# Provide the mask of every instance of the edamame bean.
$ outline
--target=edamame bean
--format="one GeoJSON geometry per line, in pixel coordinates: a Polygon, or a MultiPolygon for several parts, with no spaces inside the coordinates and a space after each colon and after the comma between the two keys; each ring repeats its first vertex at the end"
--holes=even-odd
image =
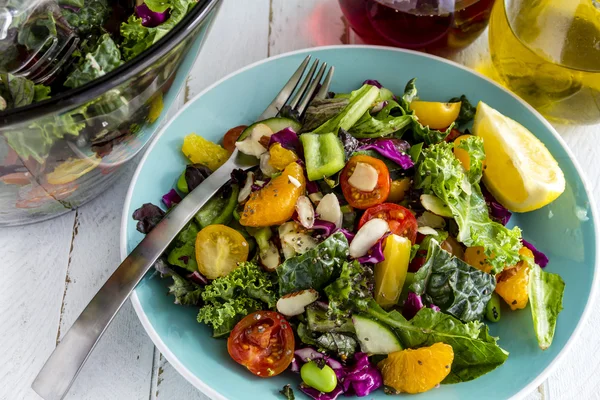
{"type": "Polygon", "coordinates": [[[492,322],[496,322],[500,320],[501,315],[500,304],[500,299],[497,293],[493,292],[491,297],[489,301],[486,306],[486,313],[485,315],[488,320],[492,322]]]}
{"type": "Polygon", "coordinates": [[[326,365],[321,368],[315,361],[310,361],[302,366],[300,372],[303,382],[307,385],[324,393],[328,393],[334,390],[337,385],[337,377],[333,369],[326,365]]]}

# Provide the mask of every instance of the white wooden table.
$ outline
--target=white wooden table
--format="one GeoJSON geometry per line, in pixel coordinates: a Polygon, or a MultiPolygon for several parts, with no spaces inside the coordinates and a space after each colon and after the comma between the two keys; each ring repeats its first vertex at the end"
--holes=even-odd
{"type": "MultiPolygon", "coordinates": [[[[124,177],[101,197],[77,210],[56,219],[35,225],[0,229],[0,400],[40,399],[30,388],[30,384],[57,343],[97,290],[119,264],[119,227],[124,197],[135,166],[132,165],[124,177]]],[[[347,27],[336,0],[226,0],[190,77],[176,109],[214,81],[252,62],[288,51],[323,45],[359,42],[347,27]]],[[[69,393],[67,399],[113,400],[154,399],[160,400],[207,399],[175,371],[155,348],[143,329],[131,306],[127,302],[104,336],[69,393]]],[[[528,396],[527,400],[587,399],[600,398],[600,340],[597,333],[600,329],[600,320],[593,314],[575,344],[548,380],[528,396]]],[[[589,127],[557,127],[584,169],[597,198],[600,198],[600,145],[600,129],[589,127]]],[[[473,67],[487,57],[487,39],[484,35],[468,49],[456,56],[456,60],[473,67]]]]}

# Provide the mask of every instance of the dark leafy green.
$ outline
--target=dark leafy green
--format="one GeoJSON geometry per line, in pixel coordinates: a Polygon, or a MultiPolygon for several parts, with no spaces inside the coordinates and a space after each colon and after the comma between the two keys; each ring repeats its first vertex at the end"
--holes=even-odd
{"type": "Polygon", "coordinates": [[[195,243],[196,237],[200,229],[198,225],[192,220],[177,236],[168,255],[168,263],[185,269],[191,272],[194,272],[198,270],[195,254],[195,243]]]}
{"type": "Polygon", "coordinates": [[[521,247],[521,233],[519,228],[508,229],[501,224],[493,221],[489,215],[489,211],[479,185],[482,171],[482,160],[484,156],[483,144],[480,138],[474,136],[462,142],[460,147],[469,150],[471,165],[467,174],[459,161],[455,158],[452,151],[454,145],[442,142],[424,149],[422,153],[423,157],[418,165],[415,180],[417,189],[421,189],[426,193],[433,193],[443,201],[451,210],[459,229],[457,239],[468,246],[483,246],[494,273],[500,273],[506,265],[515,265],[520,259],[518,252],[521,247]]]}
{"type": "Polygon", "coordinates": [[[349,317],[352,311],[363,311],[368,308],[369,302],[372,298],[373,282],[373,273],[372,269],[359,263],[357,260],[350,262],[345,262],[342,267],[340,277],[324,289],[329,301],[329,307],[327,313],[329,318],[335,320],[338,325],[341,326],[345,318],[349,317]]]}
{"type": "Polygon", "coordinates": [[[504,363],[508,357],[508,353],[497,345],[496,338],[489,335],[487,326],[479,322],[474,321],[464,324],[452,316],[441,312],[437,312],[429,308],[422,308],[409,322],[397,311],[386,312],[373,301],[367,311],[368,314],[394,329],[405,347],[414,348],[429,346],[439,342],[447,343],[453,347],[454,357],[450,373],[442,383],[449,384],[470,381],[493,370],[504,363]]]}
{"type": "Polygon", "coordinates": [[[343,359],[350,357],[354,354],[357,348],[358,344],[356,339],[348,335],[337,332],[329,332],[323,334],[316,339],[316,343],[319,348],[325,350],[335,353],[343,359]]]}
{"type": "Polygon", "coordinates": [[[298,336],[302,343],[303,343],[310,346],[317,346],[316,338],[318,334],[310,330],[308,326],[304,323],[299,323],[296,332],[298,336]]]}
{"type": "Polygon", "coordinates": [[[81,86],[113,70],[123,64],[121,58],[121,54],[119,49],[109,34],[104,34],[100,39],[95,49],[91,52],[87,53],[78,66],[72,71],[64,82],[64,86],[72,88],[81,86]]]}
{"type": "Polygon", "coordinates": [[[349,98],[332,98],[330,99],[314,99],[308,107],[304,115],[303,125],[300,132],[310,132],[326,122],[328,120],[334,117],[342,111],[349,103],[349,98]]]}
{"type": "Polygon", "coordinates": [[[220,304],[209,303],[200,308],[197,318],[198,322],[213,326],[213,337],[221,337],[229,334],[238,322],[250,313],[263,309],[262,303],[252,298],[242,296],[220,304]]]}
{"type": "Polygon", "coordinates": [[[472,121],[473,121],[476,112],[476,108],[472,105],[464,94],[459,97],[461,98],[455,97],[447,101],[450,103],[461,102],[461,108],[457,120],[455,121],[459,126],[464,125],[472,121]]]}
{"type": "Polygon", "coordinates": [[[401,99],[401,103],[402,108],[407,112],[405,113],[410,113],[410,104],[417,96],[416,82],[416,78],[413,78],[407,82],[403,95],[401,99]]]}
{"type": "Polygon", "coordinates": [[[288,400],[295,400],[295,396],[293,390],[290,385],[291,384],[287,384],[283,386],[283,388],[278,392],[280,393],[288,400]]]}
{"type": "Polygon", "coordinates": [[[288,259],[277,268],[280,295],[283,295],[305,289],[311,288],[316,290],[320,290],[333,278],[339,273],[339,270],[348,256],[349,247],[347,239],[340,231],[330,236],[315,247],[300,255],[288,259]]]}
{"type": "Polygon", "coordinates": [[[203,289],[201,286],[193,282],[182,277],[178,274],[172,271],[170,275],[174,282],[169,287],[169,293],[175,297],[175,304],[178,304],[192,306],[199,305],[201,301],[201,296],[203,289]]]}
{"type": "Polygon", "coordinates": [[[417,294],[423,296],[427,303],[437,305],[442,310],[454,316],[464,322],[468,322],[476,320],[481,320],[485,312],[486,305],[489,301],[495,288],[496,282],[494,276],[488,274],[473,267],[442,249],[436,240],[432,238],[430,242],[427,261],[415,275],[415,282],[411,285],[410,289],[417,294]]]}
{"type": "Polygon", "coordinates": [[[57,38],[58,35],[57,30],[55,17],[51,9],[51,5],[47,5],[36,10],[19,30],[18,37],[18,43],[26,47],[28,50],[33,51],[49,46],[53,38],[57,38]]]}
{"type": "Polygon", "coordinates": [[[315,305],[311,305],[306,308],[306,318],[309,330],[316,332],[341,332],[354,333],[354,326],[350,318],[344,318],[340,319],[340,324],[336,323],[336,321],[329,318],[327,314],[327,311],[315,305]]]}
{"type": "Polygon", "coordinates": [[[68,5],[79,8],[77,10],[67,7],[63,7],[61,11],[63,16],[71,27],[75,29],[79,35],[84,36],[94,32],[99,32],[105,24],[109,18],[110,10],[106,0],[74,0],[64,1],[58,3],[62,5],[68,5]]]}
{"type": "Polygon", "coordinates": [[[313,133],[327,133],[331,132],[337,134],[340,128],[348,130],[367,112],[370,110],[377,98],[380,90],[374,86],[366,84],[350,94],[349,102],[343,110],[314,130],[313,133]]]}
{"type": "Polygon", "coordinates": [[[549,348],[553,340],[558,315],[562,309],[562,302],[564,293],[565,283],[559,275],[547,272],[535,264],[531,264],[531,269],[528,286],[529,299],[535,333],[540,347],[543,351],[549,348]]]}
{"type": "Polygon", "coordinates": [[[389,100],[387,105],[374,116],[371,115],[369,111],[365,112],[359,120],[349,129],[349,133],[358,138],[370,138],[385,137],[394,134],[398,136],[412,124],[412,116],[406,115],[404,111],[396,101],[389,100]]]}

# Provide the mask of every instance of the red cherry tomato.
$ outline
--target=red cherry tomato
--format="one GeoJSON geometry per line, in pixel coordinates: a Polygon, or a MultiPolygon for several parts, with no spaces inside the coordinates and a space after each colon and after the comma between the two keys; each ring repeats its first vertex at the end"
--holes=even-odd
{"type": "Polygon", "coordinates": [[[229,129],[225,134],[223,138],[223,147],[230,152],[233,152],[235,149],[235,144],[241,134],[248,126],[241,125],[236,127],[229,129]]]}
{"type": "Polygon", "coordinates": [[[272,377],[281,373],[290,365],[294,356],[295,343],[294,334],[290,325],[283,315],[272,311],[258,311],[247,316],[235,326],[228,339],[228,351],[233,360],[244,366],[255,375],[264,378],[272,377]]]}
{"type": "Polygon", "coordinates": [[[350,159],[342,171],[340,178],[341,187],[345,198],[352,207],[360,209],[365,209],[383,203],[388,198],[391,182],[388,168],[383,161],[373,157],[364,155],[357,155],[350,158],[350,159]],[[348,181],[352,175],[358,163],[365,163],[376,169],[378,173],[378,179],[374,190],[369,192],[359,190],[351,185],[348,181]]]}
{"type": "Polygon", "coordinates": [[[394,234],[405,237],[411,240],[412,244],[416,243],[418,225],[415,217],[406,207],[391,203],[384,203],[366,210],[359,222],[359,229],[368,221],[374,218],[379,218],[387,221],[391,232],[394,234]]]}

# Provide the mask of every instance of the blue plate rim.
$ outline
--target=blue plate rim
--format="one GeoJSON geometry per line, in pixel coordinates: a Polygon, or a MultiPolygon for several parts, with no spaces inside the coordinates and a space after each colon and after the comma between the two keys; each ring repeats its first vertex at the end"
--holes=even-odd
{"type": "MultiPolygon", "coordinates": [[[[556,130],[541,114],[525,101],[496,82],[476,71],[453,61],[440,57],[416,51],[386,46],[360,45],[332,45],[301,49],[266,58],[250,64],[231,73],[212,84],[193,97],[162,127],[148,146],[134,173],[126,195],[121,219],[120,236],[120,252],[121,260],[125,259],[128,254],[127,249],[127,225],[129,221],[129,210],[135,184],[151,151],[168,128],[183,112],[202,96],[225,81],[236,75],[265,63],[273,62],[278,59],[304,53],[311,54],[322,51],[344,49],[367,49],[384,50],[415,55],[445,63],[465,71],[487,81],[511,96],[516,101],[524,106],[548,129],[563,148],[569,157],[583,184],[584,189],[589,200],[597,249],[600,242],[600,230],[595,198],[589,186],[588,179],[568,145],[556,130]]],[[[189,382],[205,394],[215,400],[229,400],[186,368],[171,351],[154,329],[143,309],[135,289],[130,298],[136,313],[146,332],[155,345],[173,367],[189,382]]],[[[596,250],[596,256],[591,291],[581,317],[567,342],[558,354],[552,361],[540,374],[513,396],[511,400],[521,399],[531,392],[543,382],[557,366],[570,349],[582,330],[585,323],[591,313],[591,306],[598,293],[600,256],[600,252],[596,250]]]]}

